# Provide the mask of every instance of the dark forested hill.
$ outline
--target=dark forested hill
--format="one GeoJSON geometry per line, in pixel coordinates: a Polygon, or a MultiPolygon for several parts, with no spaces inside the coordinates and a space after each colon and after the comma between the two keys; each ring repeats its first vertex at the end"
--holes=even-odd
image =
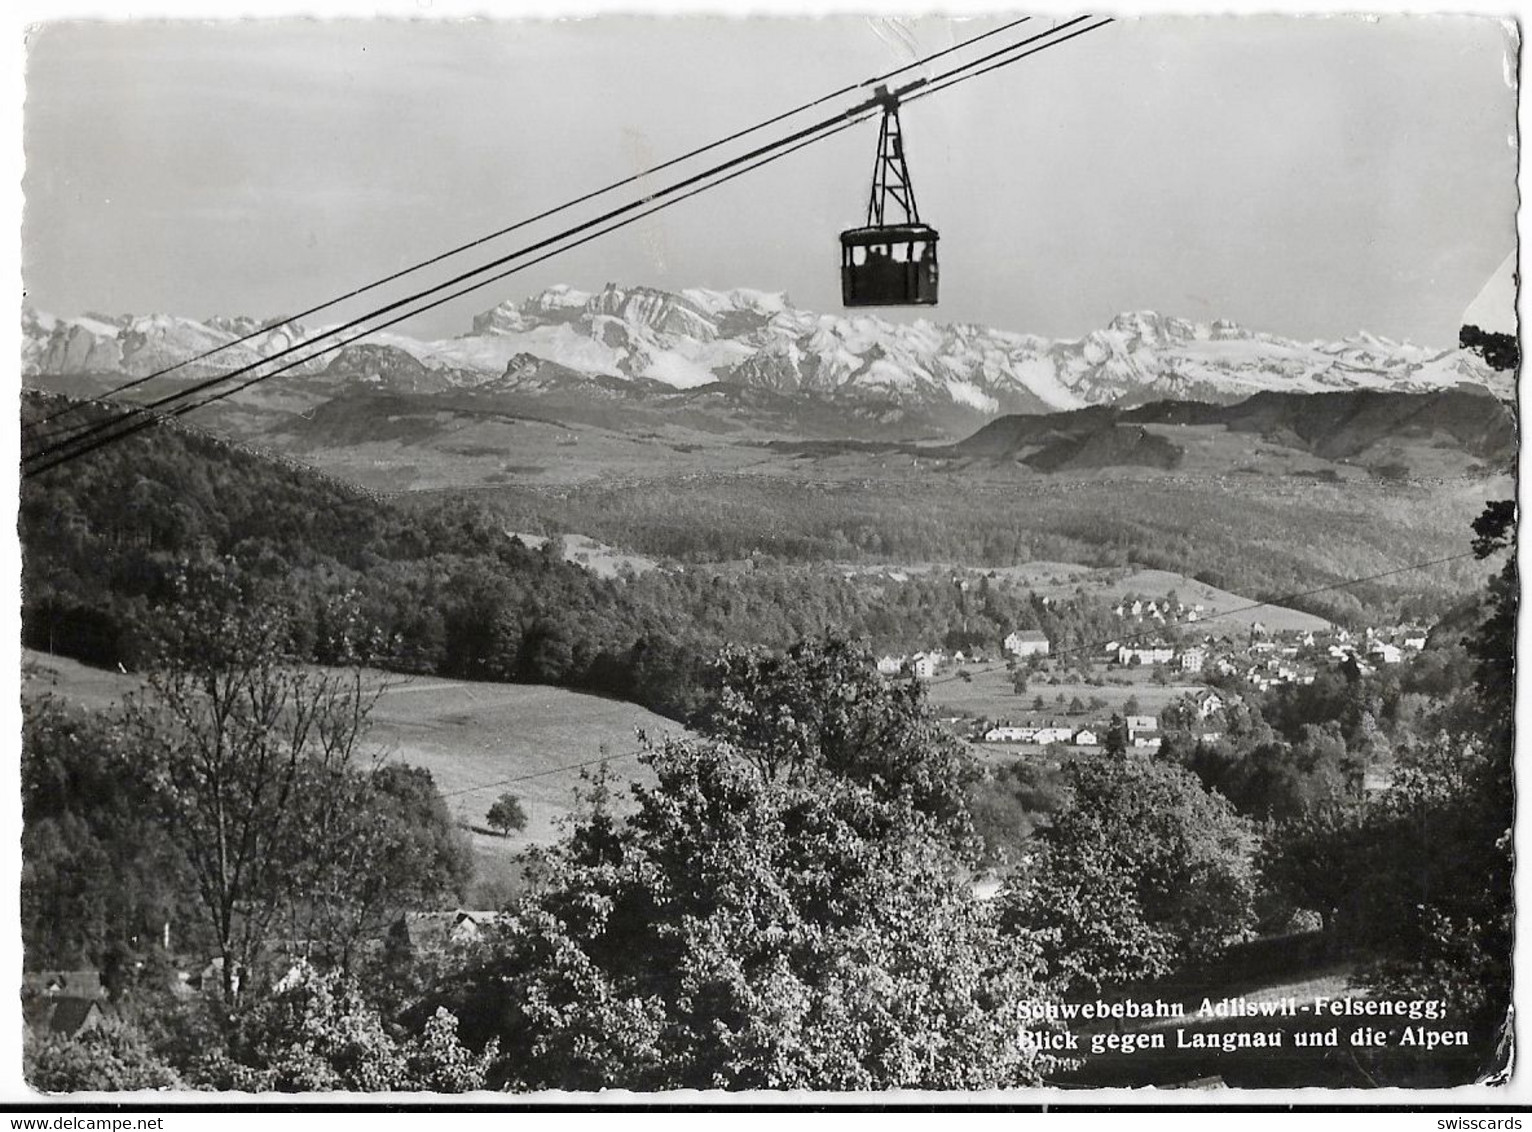
{"type": "MultiPolygon", "coordinates": [[[[19,525],[23,552],[23,642],[95,663],[134,665],[142,660],[162,606],[174,601],[177,580],[188,567],[217,562],[252,594],[293,607],[302,637],[293,647],[319,661],[330,660],[346,645],[365,648],[372,661],[408,671],[567,684],[631,696],[682,715],[694,650],[677,640],[670,619],[627,598],[620,587],[568,564],[555,553],[528,549],[474,508],[445,502],[427,511],[410,511],[302,467],[229,445],[198,432],[167,426],[150,430],[22,482],[19,525]]],[[[36,419],[57,402],[27,399],[23,413],[36,419]]]]}
{"type": "Polygon", "coordinates": [[[1174,466],[1172,444],[1144,449],[1140,426],[1221,426],[1231,433],[1244,433],[1328,460],[1352,460],[1386,447],[1392,457],[1412,445],[1454,448],[1476,460],[1501,467],[1513,459],[1517,448],[1516,422],[1511,408],[1485,390],[1466,386],[1427,394],[1357,390],[1329,393],[1262,392],[1236,404],[1220,405],[1183,401],[1160,401],[1127,410],[1095,408],[1046,416],[1010,416],[999,418],[949,449],[953,454],[1002,458],[1023,457],[1028,464],[1045,471],[1116,465],[1174,466]],[[1073,458],[1076,451],[1092,454],[1084,466],[1073,458]]]}
{"type": "MultiPolygon", "coordinates": [[[[97,664],[132,667],[145,661],[164,609],[178,601],[177,587],[186,571],[215,567],[232,575],[252,600],[278,601],[294,613],[299,655],[326,663],[360,649],[373,664],[408,672],[563,685],[627,698],[676,718],[687,718],[706,701],[711,659],[724,644],[783,647],[805,636],[836,632],[885,648],[992,646],[1012,628],[1043,628],[1060,644],[1099,639],[1109,630],[1104,603],[1080,597],[1046,603],[1002,580],[968,595],[940,571],[899,580],[852,578],[827,563],[767,564],[751,569],[661,569],[637,577],[601,578],[563,560],[555,538],[534,551],[515,538],[492,513],[444,495],[406,506],[331,479],[301,465],[236,447],[196,431],[165,425],[22,481],[20,515],[23,556],[23,643],[97,664]]],[[[59,403],[28,398],[23,413],[35,420],[59,403]]]]}

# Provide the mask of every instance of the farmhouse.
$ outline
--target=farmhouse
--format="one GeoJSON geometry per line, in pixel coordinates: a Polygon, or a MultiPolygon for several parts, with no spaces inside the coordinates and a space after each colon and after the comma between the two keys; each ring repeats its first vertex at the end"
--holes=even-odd
{"type": "Polygon", "coordinates": [[[933,655],[921,652],[914,655],[910,660],[911,669],[916,677],[920,679],[931,679],[935,673],[937,661],[933,655]]]}
{"type": "Polygon", "coordinates": [[[898,675],[903,669],[905,661],[903,656],[886,655],[877,659],[876,666],[879,673],[885,675],[898,675]]]}
{"type": "Polygon", "coordinates": [[[1082,729],[1075,733],[1073,739],[1074,745],[1083,747],[1086,746],[1098,746],[1100,745],[1098,736],[1095,731],[1088,729],[1082,729]]]}
{"type": "Polygon", "coordinates": [[[1141,732],[1149,732],[1158,730],[1158,724],[1157,717],[1144,715],[1130,715],[1125,718],[1126,729],[1130,738],[1141,732]]]}
{"type": "Polygon", "coordinates": [[[1016,630],[1007,636],[1003,643],[1004,651],[1017,657],[1037,655],[1044,656],[1049,655],[1050,643],[1045,634],[1037,630],[1016,630]]]}

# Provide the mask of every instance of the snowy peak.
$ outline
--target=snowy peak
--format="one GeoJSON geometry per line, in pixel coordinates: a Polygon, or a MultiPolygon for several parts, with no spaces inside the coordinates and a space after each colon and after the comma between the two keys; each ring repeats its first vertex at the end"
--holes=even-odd
{"type": "Polygon", "coordinates": [[[243,316],[235,318],[216,316],[205,321],[163,314],[110,316],[92,313],[73,318],[57,318],[28,309],[23,311],[23,374],[106,373],[142,377],[216,349],[225,348],[217,357],[183,366],[179,373],[188,377],[206,375],[258,362],[302,341],[308,333],[301,324],[276,325],[275,320],[261,321],[243,316]]]}

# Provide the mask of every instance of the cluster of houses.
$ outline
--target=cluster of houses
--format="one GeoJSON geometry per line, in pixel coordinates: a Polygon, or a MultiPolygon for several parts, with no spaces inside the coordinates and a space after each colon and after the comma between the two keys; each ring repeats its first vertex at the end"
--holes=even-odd
{"type": "Polygon", "coordinates": [[[1428,631],[1412,625],[1379,630],[1369,629],[1358,636],[1345,629],[1270,631],[1258,621],[1252,625],[1247,636],[1209,635],[1179,646],[1157,639],[1108,642],[1106,656],[1120,665],[1167,666],[1191,677],[1206,672],[1240,680],[1260,691],[1282,684],[1311,684],[1320,669],[1340,663],[1354,663],[1363,674],[1375,671],[1379,666],[1400,663],[1411,654],[1425,649],[1428,631]]]}
{"type": "Polygon", "coordinates": [[[1207,611],[1202,604],[1185,605],[1173,596],[1168,595],[1162,599],[1124,598],[1113,610],[1120,619],[1144,622],[1149,621],[1165,624],[1181,622],[1192,623],[1201,620],[1207,611]]]}
{"type": "MultiPolygon", "coordinates": [[[[984,663],[987,658],[981,649],[955,651],[949,656],[942,648],[905,655],[885,655],[877,659],[876,666],[879,673],[892,676],[909,674],[921,679],[930,679],[942,668],[949,664],[984,663]]],[[[1002,650],[1004,654],[1020,658],[1049,655],[1050,642],[1046,634],[1038,630],[1020,629],[1012,632],[1002,641],[1002,650]]]]}
{"type": "MultiPolygon", "coordinates": [[[[1029,724],[1017,726],[1008,722],[985,729],[980,738],[988,743],[1010,743],[1042,746],[1061,744],[1088,749],[1103,746],[1107,732],[1107,725],[1098,722],[1082,727],[1062,726],[1053,721],[1040,725],[1029,724]]],[[[1162,745],[1158,717],[1146,715],[1129,715],[1124,718],[1127,747],[1148,753],[1156,750],[1162,745]]]]}

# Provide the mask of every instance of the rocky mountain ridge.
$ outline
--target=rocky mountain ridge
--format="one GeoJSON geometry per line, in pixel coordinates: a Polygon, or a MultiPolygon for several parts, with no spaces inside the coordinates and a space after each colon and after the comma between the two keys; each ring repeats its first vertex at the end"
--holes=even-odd
{"type": "MultiPolygon", "coordinates": [[[[1230,404],[1264,391],[1313,393],[1370,390],[1424,393],[1470,383],[1509,397],[1511,382],[1462,349],[1432,349],[1361,333],[1337,342],[1303,342],[1241,327],[1226,320],[1199,322],[1147,311],[1125,313],[1079,339],[1054,339],[963,323],[897,322],[872,314],[822,314],[798,308],[784,295],[745,289],[668,291],[611,285],[590,293],[559,285],[517,302],[505,302],[475,317],[470,332],[454,338],[426,341],[387,331],[307,363],[301,369],[338,384],[352,383],[404,392],[510,387],[529,394],[551,385],[564,394],[583,388],[596,397],[692,389],[721,383],[784,394],[880,403],[983,420],[1008,413],[1042,413],[1098,405],[1131,406],[1169,399],[1230,404]]],[[[209,360],[184,367],[186,377],[201,376],[258,361],[288,349],[316,330],[243,318],[196,320],[168,315],[57,318],[28,310],[23,315],[23,373],[42,386],[48,375],[88,373],[140,377],[242,338],[247,339],[209,360]]]]}

